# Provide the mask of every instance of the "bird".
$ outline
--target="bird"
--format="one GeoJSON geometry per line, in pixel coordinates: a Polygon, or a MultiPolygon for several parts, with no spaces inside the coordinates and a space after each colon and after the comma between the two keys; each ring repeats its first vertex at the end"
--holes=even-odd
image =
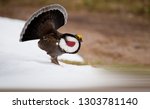
{"type": "Polygon", "coordinates": [[[83,36],[79,34],[65,33],[60,33],[58,30],[59,28],[63,26],[67,23],[68,15],[67,11],[66,10],[62,5],[58,4],[50,4],[52,5],[48,5],[41,8],[32,14],[26,22],[21,32],[20,37],[20,42],[23,42],[33,40],[37,40],[39,39],[38,43],[38,47],[46,52],[51,58],[51,62],[55,64],[60,65],[58,61],[58,56],[59,56],[66,53],[70,54],[74,54],[78,52],[80,50],[82,39],[83,36]]]}

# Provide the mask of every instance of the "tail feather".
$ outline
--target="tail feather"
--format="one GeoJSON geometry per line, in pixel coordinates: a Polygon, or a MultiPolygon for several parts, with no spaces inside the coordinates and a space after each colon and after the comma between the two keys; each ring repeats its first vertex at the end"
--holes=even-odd
{"type": "Polygon", "coordinates": [[[58,4],[52,4],[54,5],[50,5],[42,8],[36,12],[29,18],[25,24],[20,36],[20,41],[25,41],[29,40],[38,39],[45,35],[57,30],[59,28],[68,22],[67,21],[68,16],[65,8],[58,4]]]}

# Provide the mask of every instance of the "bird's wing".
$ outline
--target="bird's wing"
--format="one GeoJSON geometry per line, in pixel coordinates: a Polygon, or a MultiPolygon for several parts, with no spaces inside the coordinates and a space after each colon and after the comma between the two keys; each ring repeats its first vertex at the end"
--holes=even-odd
{"type": "Polygon", "coordinates": [[[38,39],[45,35],[57,30],[59,28],[65,24],[67,23],[68,13],[67,15],[66,9],[62,6],[58,4],[55,4],[51,5],[44,7],[40,9],[36,12],[29,18],[25,24],[20,36],[20,41],[26,41],[36,39],[38,39]]]}

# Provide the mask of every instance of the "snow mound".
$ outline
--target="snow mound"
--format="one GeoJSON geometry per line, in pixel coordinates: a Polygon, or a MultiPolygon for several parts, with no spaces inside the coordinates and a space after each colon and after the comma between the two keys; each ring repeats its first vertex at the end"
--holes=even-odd
{"type": "Polygon", "coordinates": [[[67,60],[77,62],[84,62],[83,58],[79,55],[75,54],[65,54],[61,55],[58,59],[63,60],[67,60]]]}
{"type": "MultiPolygon", "coordinates": [[[[0,17],[0,71],[0,89],[77,89],[106,86],[118,85],[122,83],[121,81],[118,82],[116,78],[121,78],[117,76],[119,75],[111,75],[103,69],[97,69],[87,65],[83,66],[79,66],[66,64],[60,62],[60,66],[50,63],[50,60],[48,55],[43,51],[38,48],[37,44],[37,40],[24,42],[19,42],[20,34],[25,22],[24,21],[5,18],[0,17]]],[[[76,54],[75,55],[71,55],[65,54],[58,58],[73,61],[78,61],[83,62],[83,61],[82,57],[76,54]]]]}

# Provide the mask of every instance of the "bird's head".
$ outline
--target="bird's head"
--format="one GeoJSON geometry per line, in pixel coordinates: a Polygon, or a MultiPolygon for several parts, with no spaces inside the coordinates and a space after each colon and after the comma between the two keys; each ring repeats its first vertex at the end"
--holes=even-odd
{"type": "Polygon", "coordinates": [[[80,48],[82,40],[82,35],[74,34],[76,35],[72,34],[66,33],[64,34],[63,34],[59,42],[59,46],[61,49],[62,50],[66,53],[73,54],[78,52],[80,48]]]}
{"type": "Polygon", "coordinates": [[[80,34],[76,34],[75,36],[80,42],[84,41],[82,39],[83,36],[80,34]]]}

